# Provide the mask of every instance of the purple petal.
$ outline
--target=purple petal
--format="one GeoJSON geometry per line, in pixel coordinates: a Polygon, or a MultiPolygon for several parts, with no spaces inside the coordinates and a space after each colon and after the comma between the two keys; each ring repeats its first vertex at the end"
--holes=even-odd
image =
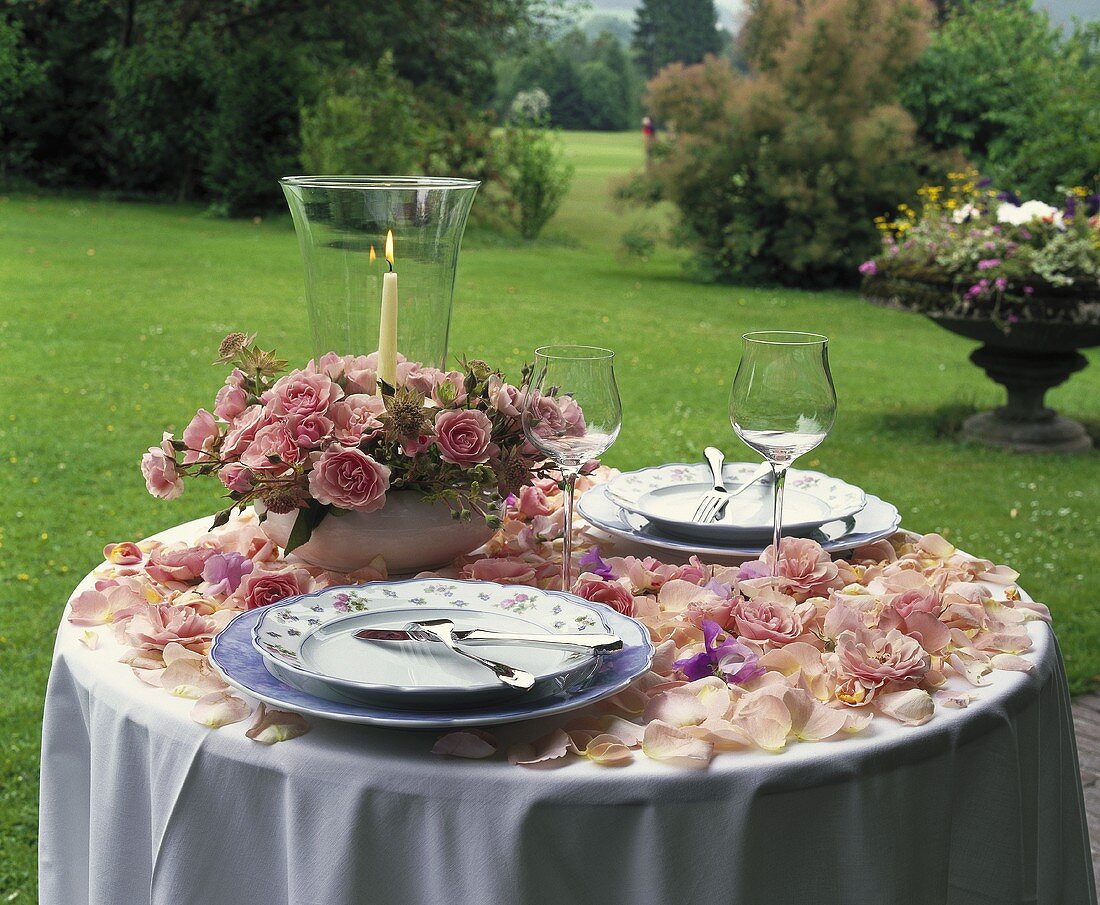
{"type": "Polygon", "coordinates": [[[701,652],[691,657],[676,661],[673,666],[679,669],[689,680],[693,681],[715,675],[714,666],[710,656],[707,652],[701,652]]]}
{"type": "Polygon", "coordinates": [[[595,574],[605,580],[609,580],[613,578],[613,572],[610,566],[601,557],[598,548],[593,546],[578,560],[578,564],[582,566],[585,571],[595,574]]]}
{"type": "Polygon", "coordinates": [[[707,590],[719,597],[725,599],[732,597],[732,588],[730,585],[720,582],[716,579],[711,579],[703,588],[707,590]]]}
{"type": "Polygon", "coordinates": [[[737,577],[738,581],[749,580],[770,577],[771,573],[770,568],[767,564],[759,560],[755,560],[744,563],[740,566],[737,577]]]}

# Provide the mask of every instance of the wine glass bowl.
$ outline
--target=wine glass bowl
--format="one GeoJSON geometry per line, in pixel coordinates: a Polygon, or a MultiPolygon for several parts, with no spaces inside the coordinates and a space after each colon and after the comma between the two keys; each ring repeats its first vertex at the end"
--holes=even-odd
{"type": "Polygon", "coordinates": [[[522,424],[526,438],[533,447],[556,463],[562,471],[566,494],[562,573],[562,589],[569,590],[573,494],[576,477],[585,464],[597,458],[615,442],[621,426],[622,410],[614,372],[614,352],[603,348],[575,345],[553,345],[536,348],[533,371],[527,385],[522,412],[522,424]]]}
{"type": "Polygon", "coordinates": [[[741,360],[732,386],[729,403],[730,422],[736,435],[770,463],[775,474],[773,532],[774,556],[773,569],[778,567],[781,531],[783,487],[786,470],[797,458],[818,446],[830,432],[835,420],[837,401],[828,358],[828,338],[819,334],[798,332],[765,331],[744,334],[741,360]]]}

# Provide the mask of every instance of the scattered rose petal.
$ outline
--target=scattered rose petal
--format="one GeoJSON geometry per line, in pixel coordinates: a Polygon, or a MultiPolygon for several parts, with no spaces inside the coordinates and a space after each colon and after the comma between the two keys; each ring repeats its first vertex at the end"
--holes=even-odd
{"type": "Polygon", "coordinates": [[[525,743],[514,746],[510,751],[508,757],[510,763],[527,766],[533,766],[562,758],[568,753],[575,750],[573,743],[565,731],[558,729],[530,743],[525,743]]]}
{"type": "Polygon", "coordinates": [[[842,731],[848,722],[845,711],[825,706],[804,690],[792,688],[785,693],[783,700],[790,714],[792,734],[805,741],[820,741],[833,737],[842,731]]]}
{"type": "Polygon", "coordinates": [[[226,683],[210,669],[205,658],[195,659],[179,658],[168,665],[161,677],[161,685],[174,696],[199,699],[213,692],[218,692],[227,688],[226,683]]]}
{"type": "Polygon", "coordinates": [[[214,729],[244,720],[250,713],[251,709],[247,702],[226,690],[212,692],[199,698],[191,710],[191,718],[196,722],[214,729]]]}
{"type": "Polygon", "coordinates": [[[497,739],[492,735],[479,729],[473,728],[448,733],[440,737],[432,747],[431,753],[456,757],[475,759],[485,758],[494,754],[498,748],[497,739]]]}
{"type": "Polygon", "coordinates": [[[82,644],[90,650],[95,650],[98,648],[100,639],[98,633],[89,629],[85,629],[81,634],[79,639],[82,644]]]}
{"type": "Polygon", "coordinates": [[[936,695],[936,700],[944,707],[955,709],[962,709],[967,707],[977,696],[968,692],[943,692],[936,695]]]}
{"type": "Polygon", "coordinates": [[[708,767],[714,748],[711,743],[694,737],[678,728],[660,720],[655,720],[647,724],[641,748],[644,754],[649,758],[688,768],[701,769],[708,767]]]}
{"type": "Polygon", "coordinates": [[[910,726],[919,726],[929,721],[933,716],[935,705],[931,695],[921,689],[911,689],[884,694],[876,698],[875,705],[882,713],[910,726]]]}
{"type": "Polygon", "coordinates": [[[630,749],[621,739],[609,734],[601,734],[592,739],[581,753],[596,764],[603,766],[620,766],[633,762],[634,756],[630,749]]]}
{"type": "Polygon", "coordinates": [[[164,672],[164,668],[132,668],[133,674],[142,682],[153,687],[162,688],[161,681],[161,677],[164,672]]]}
{"type": "Polygon", "coordinates": [[[992,656],[990,663],[992,667],[998,670],[1032,672],[1034,668],[1034,663],[1026,658],[1007,653],[1000,653],[992,656]]]}
{"type": "Polygon", "coordinates": [[[270,745],[295,738],[310,731],[310,725],[300,714],[268,709],[262,702],[258,708],[254,722],[246,732],[247,737],[262,744],[270,745]]]}

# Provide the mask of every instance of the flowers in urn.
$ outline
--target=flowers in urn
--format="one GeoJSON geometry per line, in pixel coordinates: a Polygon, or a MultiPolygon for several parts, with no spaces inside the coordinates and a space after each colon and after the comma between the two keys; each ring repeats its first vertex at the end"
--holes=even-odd
{"type": "Polygon", "coordinates": [[[233,509],[256,503],[271,513],[299,512],[285,549],[303,545],[322,518],[347,512],[373,512],[385,506],[388,493],[397,490],[416,490],[429,502],[446,502],[456,519],[469,519],[476,513],[495,527],[499,500],[550,474],[549,462],[525,441],[520,420],[521,391],[483,361],[463,361],[460,370],[445,371],[400,358],[393,386],[378,377],[378,353],[362,356],[327,354],[285,374],[286,362],[252,344],[253,337],[235,332],[222,341],[217,362],[233,366],[210,411],[200,408],[178,439],[169,433],[145,454],[140,465],[150,494],[168,500],[183,493],[184,477],[215,476],[223,485],[232,504],[216,516],[215,525],[225,523],[233,509]]]}
{"type": "Polygon", "coordinates": [[[920,213],[903,203],[894,218],[875,218],[883,239],[882,253],[860,265],[865,296],[892,300],[906,308],[953,317],[991,319],[1007,330],[1022,319],[1082,324],[1100,323],[1100,196],[1081,186],[1066,191],[1060,207],[997,190],[971,172],[950,174],[949,186],[925,186],[919,191],[922,201],[920,213]]]}

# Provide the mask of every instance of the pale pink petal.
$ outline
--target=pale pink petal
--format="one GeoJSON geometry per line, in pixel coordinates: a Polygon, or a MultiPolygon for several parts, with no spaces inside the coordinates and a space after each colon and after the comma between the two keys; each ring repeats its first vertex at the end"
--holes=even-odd
{"type": "Polygon", "coordinates": [[[947,662],[972,685],[979,686],[989,685],[988,676],[992,670],[991,666],[984,660],[959,652],[955,652],[950,655],[947,662]]]}
{"type": "Polygon", "coordinates": [[[498,748],[498,743],[496,738],[490,734],[479,729],[474,728],[450,732],[440,737],[432,747],[431,753],[435,754],[472,759],[478,759],[488,757],[494,754],[498,748]]]}
{"type": "Polygon", "coordinates": [[[142,682],[153,687],[161,688],[161,676],[165,670],[162,668],[132,668],[133,674],[142,682]]]}
{"type": "Polygon", "coordinates": [[[932,696],[922,689],[911,689],[884,694],[877,697],[874,704],[880,712],[910,726],[917,726],[928,722],[934,714],[935,706],[932,696]]]}
{"type": "Polygon", "coordinates": [[[939,693],[935,696],[937,701],[944,707],[955,709],[962,709],[968,707],[971,702],[977,699],[977,695],[967,692],[952,691],[939,693]]]}
{"type": "Polygon", "coordinates": [[[846,721],[843,732],[851,734],[858,733],[870,725],[874,717],[874,713],[869,710],[863,709],[856,709],[846,708],[844,711],[846,717],[846,721]]]}
{"type": "Polygon", "coordinates": [[[694,737],[678,728],[660,720],[654,720],[647,725],[641,747],[644,754],[651,759],[664,761],[677,766],[699,769],[708,767],[715,747],[709,742],[694,737]]]}
{"type": "Polygon", "coordinates": [[[603,721],[604,732],[621,740],[629,747],[634,748],[640,745],[644,736],[645,727],[610,714],[603,721]]]}
{"type": "MultiPolygon", "coordinates": [[[[791,729],[792,721],[790,712],[782,698],[770,693],[771,688],[764,688],[759,691],[750,693],[743,698],[735,713],[732,721],[746,732],[756,745],[767,751],[778,751],[784,748],[791,729]]],[[[774,689],[780,694],[785,693],[780,689],[774,689]]]]}
{"type": "Polygon", "coordinates": [[[510,751],[508,757],[510,763],[519,765],[532,766],[559,759],[575,749],[570,737],[565,731],[559,729],[537,739],[533,742],[516,745],[510,751]]]}
{"type": "Polygon", "coordinates": [[[700,724],[708,717],[708,709],[694,689],[686,685],[659,694],[650,701],[643,714],[643,720],[647,722],[658,720],[677,727],[700,724]]]}
{"type": "Polygon", "coordinates": [[[108,623],[112,621],[113,615],[106,594],[98,590],[90,589],[82,592],[71,599],[68,621],[75,625],[99,625],[108,623]]]}
{"type": "Polygon", "coordinates": [[[697,726],[682,727],[682,731],[694,738],[700,739],[711,744],[716,751],[732,750],[745,748],[753,746],[753,741],[743,729],[726,720],[716,720],[706,720],[697,726]]]}
{"type": "Polygon", "coordinates": [[[938,559],[946,559],[953,555],[956,548],[940,535],[933,533],[922,536],[917,544],[920,550],[938,559]]]}
{"type": "Polygon", "coordinates": [[[216,729],[222,726],[242,721],[250,714],[251,709],[247,702],[226,690],[209,693],[198,699],[190,711],[191,718],[196,722],[216,729]]]}
{"type": "Polygon", "coordinates": [[[674,641],[669,639],[657,646],[652,659],[651,670],[662,675],[669,675],[673,670],[673,664],[677,657],[677,647],[674,641]]]}
{"type": "Polygon", "coordinates": [[[169,666],[177,660],[184,659],[190,660],[205,661],[206,658],[201,654],[191,650],[179,643],[174,641],[166,644],[162,653],[164,664],[169,666]]]}
{"type": "Polygon", "coordinates": [[[161,685],[174,696],[197,699],[201,698],[213,692],[218,692],[227,688],[226,683],[209,668],[205,659],[175,659],[164,671],[161,677],[161,685]]]}
{"type": "Polygon", "coordinates": [[[79,641],[90,650],[95,650],[99,645],[100,638],[98,634],[90,629],[86,629],[80,634],[79,641]]]}
{"type": "Polygon", "coordinates": [[[591,740],[582,752],[588,759],[601,766],[620,766],[633,762],[634,756],[630,749],[621,739],[609,734],[601,734],[591,740]]]}
{"type": "Polygon", "coordinates": [[[822,704],[806,691],[793,687],[785,693],[783,700],[788,709],[791,719],[791,733],[804,741],[818,741],[831,738],[843,730],[847,722],[846,713],[841,710],[828,707],[822,704]]]}
{"type": "Polygon", "coordinates": [[[1023,657],[1007,653],[998,653],[991,657],[990,663],[995,669],[1011,671],[1032,672],[1034,668],[1033,662],[1023,657]]]}
{"type": "Polygon", "coordinates": [[[247,737],[260,743],[270,745],[298,737],[309,731],[310,725],[300,714],[268,709],[261,703],[256,713],[256,717],[252,725],[246,732],[247,737]]]}
{"type": "Polygon", "coordinates": [[[163,669],[164,665],[160,651],[131,648],[118,661],[139,670],[163,669]]]}

